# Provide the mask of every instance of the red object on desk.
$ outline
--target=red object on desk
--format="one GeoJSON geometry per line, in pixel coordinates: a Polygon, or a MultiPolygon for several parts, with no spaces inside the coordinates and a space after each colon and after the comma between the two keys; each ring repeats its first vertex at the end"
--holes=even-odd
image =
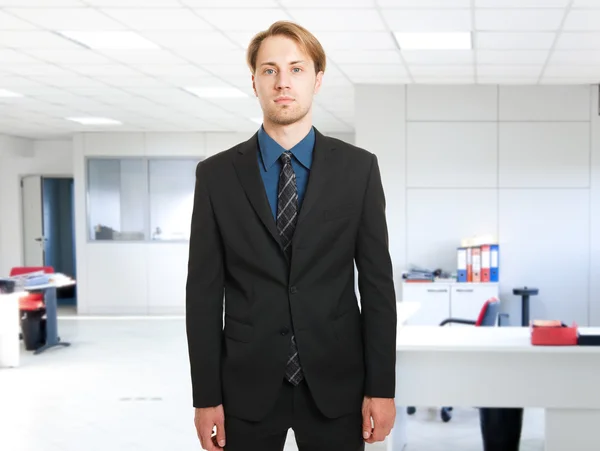
{"type": "Polygon", "coordinates": [[[578,344],[578,339],[577,324],[573,323],[571,327],[563,327],[560,321],[533,321],[530,323],[531,339],[531,343],[534,345],[559,346],[572,346],[578,344]]]}

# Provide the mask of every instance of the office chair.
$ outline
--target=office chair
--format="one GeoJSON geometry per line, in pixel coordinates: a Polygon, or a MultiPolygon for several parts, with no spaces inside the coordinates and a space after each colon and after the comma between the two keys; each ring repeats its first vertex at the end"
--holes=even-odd
{"type": "MultiPolygon", "coordinates": [[[[459,318],[447,318],[440,323],[441,326],[452,323],[471,325],[478,327],[492,327],[497,325],[500,314],[500,302],[497,298],[493,297],[485,301],[476,320],[472,320],[459,318]]],[[[452,407],[442,407],[440,411],[441,418],[445,422],[449,422],[452,417],[452,407]]],[[[410,416],[416,412],[416,407],[410,405],[407,409],[407,412],[410,416]]]]}

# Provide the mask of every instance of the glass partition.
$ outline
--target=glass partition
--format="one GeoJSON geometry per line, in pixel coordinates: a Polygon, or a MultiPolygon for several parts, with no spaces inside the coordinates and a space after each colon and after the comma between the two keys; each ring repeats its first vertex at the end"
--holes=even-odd
{"type": "Polygon", "coordinates": [[[189,240],[189,233],[195,183],[195,170],[199,160],[195,159],[131,158],[88,158],[87,163],[87,203],[89,239],[93,241],[160,241],[189,240]]]}

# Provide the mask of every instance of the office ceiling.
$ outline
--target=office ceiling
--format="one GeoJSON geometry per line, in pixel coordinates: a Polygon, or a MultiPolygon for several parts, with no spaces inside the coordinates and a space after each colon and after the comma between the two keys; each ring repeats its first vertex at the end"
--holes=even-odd
{"type": "Polygon", "coordinates": [[[245,49],[253,34],[280,19],[295,20],[317,34],[328,54],[328,67],[315,109],[315,124],[327,132],[352,132],[354,124],[354,85],[366,83],[395,84],[588,84],[600,81],[600,0],[0,0],[0,88],[24,94],[24,98],[0,98],[0,133],[36,138],[66,137],[81,131],[251,131],[259,126],[253,119],[261,116],[259,105],[252,93],[250,75],[245,63],[245,49]],[[419,32],[473,31],[474,50],[400,51],[393,38],[392,31],[419,32]],[[56,33],[60,30],[85,31],[133,31],[160,46],[158,50],[91,50],[56,33]],[[246,91],[248,98],[200,99],[181,89],[185,86],[218,87],[236,86],[246,91]],[[64,119],[75,116],[100,116],[123,121],[122,127],[85,126],[64,119]]]}

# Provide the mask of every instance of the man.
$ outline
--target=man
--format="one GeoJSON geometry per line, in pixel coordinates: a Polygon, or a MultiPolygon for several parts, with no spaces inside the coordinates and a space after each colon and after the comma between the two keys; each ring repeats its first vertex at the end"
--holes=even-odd
{"type": "Polygon", "coordinates": [[[263,126],[251,139],[201,162],[197,167],[187,283],[186,322],[197,432],[203,448],[212,451],[221,448],[232,451],[282,451],[289,428],[293,430],[300,451],[359,451],[368,443],[384,440],[394,423],[396,308],[385,211],[385,202],[377,160],[374,154],[321,134],[312,125],[312,100],[321,87],[325,66],[325,54],[317,39],[305,29],[290,22],[278,22],[251,40],[247,56],[254,88],[264,114],[263,126]],[[354,261],[358,270],[360,308],[354,290],[354,261]]]}

